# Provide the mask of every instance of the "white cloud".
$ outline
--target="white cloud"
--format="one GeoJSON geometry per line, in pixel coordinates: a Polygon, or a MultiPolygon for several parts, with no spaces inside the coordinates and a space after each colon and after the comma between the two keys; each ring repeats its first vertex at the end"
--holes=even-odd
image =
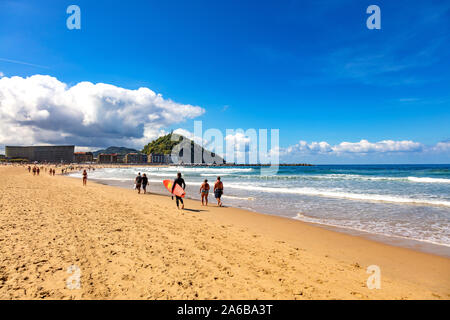
{"type": "Polygon", "coordinates": [[[384,140],[377,142],[370,142],[367,140],[362,140],[358,142],[343,142],[333,145],[326,142],[312,142],[300,141],[296,144],[288,147],[280,149],[280,162],[304,162],[308,161],[312,163],[397,163],[447,163],[450,158],[450,141],[445,141],[439,142],[433,145],[429,145],[409,140],[403,140],[399,141],[391,140],[384,140]]]}
{"type": "Polygon", "coordinates": [[[103,147],[80,147],[76,146],[75,148],[75,152],[91,152],[96,151],[102,148],[103,147]]]}
{"type": "Polygon", "coordinates": [[[351,143],[353,142],[342,142],[333,146],[326,142],[313,142],[308,144],[306,141],[299,141],[299,143],[293,146],[287,148],[281,153],[286,154],[298,153],[317,154],[337,154],[350,153],[357,154],[376,153],[399,152],[414,152],[421,151],[424,147],[421,143],[410,141],[401,141],[385,140],[373,143],[366,140],[360,140],[362,141],[351,143]]]}
{"type": "Polygon", "coordinates": [[[252,139],[248,136],[241,132],[237,132],[234,134],[228,134],[225,138],[226,143],[234,145],[234,148],[237,150],[243,149],[250,144],[252,139]]]}
{"type": "Polygon", "coordinates": [[[440,142],[435,145],[432,149],[437,152],[450,152],[450,141],[446,141],[444,142],[440,142]]]}
{"type": "Polygon", "coordinates": [[[354,143],[348,142],[343,142],[331,148],[333,152],[340,153],[367,153],[382,152],[380,153],[389,152],[414,152],[421,151],[423,147],[421,143],[410,141],[401,141],[385,140],[378,142],[372,143],[366,140],[362,140],[359,142],[354,143]]]}
{"type": "Polygon", "coordinates": [[[305,141],[301,140],[298,144],[289,147],[285,149],[283,153],[287,154],[295,152],[306,153],[327,153],[331,151],[331,146],[326,142],[313,142],[309,144],[305,141]]]}
{"type": "Polygon", "coordinates": [[[182,128],[178,128],[173,131],[174,134],[177,134],[185,137],[189,139],[197,141],[200,138],[195,136],[193,136],[195,135],[191,132],[187,130],[182,128]]]}
{"type": "Polygon", "coordinates": [[[47,75],[35,75],[27,78],[17,77],[4,77],[0,79],[0,144],[70,143],[85,147],[117,145],[127,145],[133,147],[140,147],[159,136],[163,128],[201,115],[205,112],[201,107],[177,103],[169,99],[165,99],[160,95],[145,87],[135,90],[131,90],[104,83],[81,82],[71,87],[55,78],[47,75]]]}

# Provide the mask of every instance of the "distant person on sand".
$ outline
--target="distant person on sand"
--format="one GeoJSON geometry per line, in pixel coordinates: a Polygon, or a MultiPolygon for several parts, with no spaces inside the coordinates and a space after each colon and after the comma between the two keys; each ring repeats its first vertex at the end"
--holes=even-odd
{"type": "Polygon", "coordinates": [[[140,173],[139,171],[138,175],[135,180],[135,188],[138,190],[138,194],[140,194],[141,188],[142,178],[140,173]]]}
{"type": "Polygon", "coordinates": [[[38,167],[37,166],[36,171],[37,175],[41,174],[40,173],[40,168],[38,167]]]}
{"type": "MultiPolygon", "coordinates": [[[[177,177],[174,181],[172,189],[172,194],[174,190],[177,183],[183,190],[184,190],[186,186],[185,182],[180,172],[177,173],[177,177]]],[[[184,205],[182,197],[176,196],[176,200],[177,208],[179,208],[179,203],[180,201],[182,205],[181,209],[184,209],[184,205]]]]}
{"type": "Polygon", "coordinates": [[[34,176],[35,174],[36,176],[36,167],[34,166],[32,170],[34,176]]]}
{"type": "Polygon", "coordinates": [[[221,197],[223,194],[223,184],[220,177],[217,177],[217,181],[215,182],[214,189],[215,198],[216,198],[218,202],[218,206],[222,206],[221,197]]]}
{"type": "Polygon", "coordinates": [[[31,166],[28,166],[28,171],[30,174],[31,170],[31,166]]]}
{"type": "Polygon", "coordinates": [[[145,195],[146,193],[146,188],[148,183],[148,179],[146,175],[147,174],[143,174],[142,181],[142,188],[144,192],[145,195]]]}
{"type": "Polygon", "coordinates": [[[87,176],[88,178],[87,172],[85,169],[83,172],[83,186],[86,186],[87,182],[87,176]]]}
{"type": "Polygon", "coordinates": [[[207,207],[208,203],[208,196],[210,188],[210,186],[207,179],[206,178],[200,188],[200,192],[201,196],[202,205],[205,205],[205,203],[207,207]]]}

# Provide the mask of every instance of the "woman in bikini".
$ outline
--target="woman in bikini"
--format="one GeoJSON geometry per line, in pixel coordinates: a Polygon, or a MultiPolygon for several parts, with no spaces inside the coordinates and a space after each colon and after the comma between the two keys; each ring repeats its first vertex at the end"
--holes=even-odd
{"type": "Polygon", "coordinates": [[[203,184],[201,185],[200,190],[202,205],[202,206],[206,204],[207,207],[208,203],[208,196],[210,188],[209,184],[207,179],[205,179],[203,184]]]}
{"type": "Polygon", "coordinates": [[[87,182],[87,172],[88,171],[84,170],[82,176],[83,174],[83,186],[86,186],[87,182]]]}

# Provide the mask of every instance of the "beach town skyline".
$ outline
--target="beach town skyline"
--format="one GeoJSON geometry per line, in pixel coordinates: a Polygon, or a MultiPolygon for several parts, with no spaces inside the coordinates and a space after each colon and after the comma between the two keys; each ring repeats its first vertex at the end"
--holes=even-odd
{"type": "MultiPolygon", "coordinates": [[[[250,4],[233,1],[221,5],[199,0],[189,4],[178,4],[177,10],[156,1],[135,4],[142,8],[138,12],[124,4],[115,4],[107,14],[103,13],[103,2],[81,1],[77,2],[83,22],[79,29],[68,29],[65,22],[71,17],[63,4],[54,5],[24,1],[2,1],[0,8],[3,41],[0,50],[0,94],[3,98],[0,116],[0,153],[4,154],[4,145],[69,144],[79,146],[76,151],[91,151],[110,146],[125,146],[138,149],[160,136],[174,131],[189,137],[194,135],[196,121],[202,121],[205,129],[217,129],[226,137],[226,129],[277,129],[280,133],[280,162],[328,164],[413,163],[450,163],[448,78],[442,71],[449,70],[448,45],[446,38],[448,5],[441,1],[408,5],[383,1],[378,5],[384,12],[381,29],[369,29],[367,7],[350,0],[347,6],[319,2],[250,4]],[[340,25],[338,29],[317,23],[315,19],[340,25]],[[128,39],[117,48],[112,38],[128,39]],[[156,13],[149,22],[140,12],[156,13]],[[140,41],[150,35],[153,41],[140,41]],[[169,24],[173,13],[178,17],[169,24]],[[26,31],[35,28],[32,36],[26,31]],[[319,45],[312,39],[322,39],[319,45]]],[[[243,143],[248,137],[235,133],[227,138],[243,143]]]]}

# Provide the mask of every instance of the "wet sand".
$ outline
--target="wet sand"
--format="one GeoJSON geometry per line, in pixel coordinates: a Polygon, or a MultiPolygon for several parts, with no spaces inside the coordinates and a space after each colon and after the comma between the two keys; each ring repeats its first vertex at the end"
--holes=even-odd
{"type": "Polygon", "coordinates": [[[0,298],[5,299],[301,299],[450,299],[450,259],[443,257],[388,245],[358,237],[328,230],[290,219],[260,214],[234,208],[202,207],[198,201],[186,200],[186,210],[179,211],[170,197],[158,195],[139,195],[134,191],[90,182],[83,188],[81,180],[60,176],[51,177],[45,172],[35,177],[22,167],[0,167],[0,298]],[[365,269],[370,265],[378,265],[381,271],[381,289],[368,289],[366,283],[368,276],[365,269]],[[73,264],[80,270],[80,289],[68,289],[66,282],[71,275],[66,270],[73,264]]]}

